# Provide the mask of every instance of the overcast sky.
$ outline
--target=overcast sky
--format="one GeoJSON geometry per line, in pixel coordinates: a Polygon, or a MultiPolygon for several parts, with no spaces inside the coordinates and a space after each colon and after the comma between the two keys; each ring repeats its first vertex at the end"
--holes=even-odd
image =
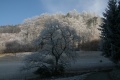
{"type": "Polygon", "coordinates": [[[0,0],[0,25],[6,25],[10,24],[9,25],[13,24],[13,25],[22,23],[24,19],[39,15],[43,13],[57,13],[59,12],[66,13],[75,9],[79,12],[87,11],[94,12],[99,15],[102,16],[102,12],[104,12],[104,11],[107,6],[107,4],[108,0],[0,0]]]}

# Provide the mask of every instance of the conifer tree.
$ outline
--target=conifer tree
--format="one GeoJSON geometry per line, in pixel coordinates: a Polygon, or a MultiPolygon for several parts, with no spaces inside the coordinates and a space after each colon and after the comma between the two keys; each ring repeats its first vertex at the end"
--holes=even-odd
{"type": "Polygon", "coordinates": [[[103,19],[103,24],[99,27],[101,27],[100,31],[101,30],[102,46],[102,48],[101,48],[103,52],[103,54],[107,57],[108,57],[114,61],[117,61],[117,59],[116,55],[117,57],[116,52],[116,44],[115,46],[116,42],[117,41],[118,41],[116,37],[117,33],[116,31],[118,24],[118,19],[117,21],[118,17],[117,19],[118,15],[118,11],[117,2],[116,0],[109,0],[108,4],[108,8],[107,8],[105,13],[103,13],[104,18],[103,19]]]}
{"type": "Polygon", "coordinates": [[[114,41],[112,49],[112,54],[111,52],[112,56],[111,57],[113,61],[118,62],[120,61],[120,0],[118,3],[117,13],[116,24],[115,28],[116,27],[114,34],[113,43],[114,41]]]}

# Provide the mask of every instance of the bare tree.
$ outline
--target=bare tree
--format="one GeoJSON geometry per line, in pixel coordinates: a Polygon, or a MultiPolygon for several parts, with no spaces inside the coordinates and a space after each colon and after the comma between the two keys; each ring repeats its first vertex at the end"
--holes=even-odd
{"type": "Polygon", "coordinates": [[[35,57],[35,58],[29,56],[26,60],[26,61],[31,63],[32,61],[34,66],[34,62],[41,63],[33,67],[40,67],[44,65],[44,66],[48,66],[48,64],[54,67],[52,67],[52,72],[56,74],[58,73],[61,65],[63,66],[64,61],[68,59],[70,60],[75,58],[77,53],[76,53],[75,49],[76,47],[76,43],[77,45],[80,39],[77,35],[74,29],[73,29],[68,26],[63,22],[62,22],[57,19],[51,19],[47,21],[46,22],[45,27],[43,31],[39,34],[41,34],[39,38],[35,41],[38,45],[39,43],[40,49],[38,54],[37,52],[37,55],[40,54],[40,56],[37,56],[38,58],[35,57]],[[50,59],[50,56],[52,60],[52,64],[49,64],[49,61],[45,59],[50,59]],[[41,57],[41,55],[43,56],[44,54],[44,57],[41,57]]]}

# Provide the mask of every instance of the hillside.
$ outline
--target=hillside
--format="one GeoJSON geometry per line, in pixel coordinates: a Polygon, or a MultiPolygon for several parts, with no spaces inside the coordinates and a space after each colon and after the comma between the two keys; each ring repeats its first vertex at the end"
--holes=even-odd
{"type": "MultiPolygon", "coordinates": [[[[8,28],[10,27],[4,28],[2,25],[0,28],[0,52],[18,52],[31,51],[35,51],[37,48],[36,44],[34,44],[34,41],[39,37],[40,33],[44,28],[46,23],[47,23],[52,19],[58,20],[61,24],[65,24],[70,27],[74,28],[77,33],[80,37],[81,39],[80,43],[81,45],[77,48],[81,49],[80,48],[84,50],[86,48],[85,44],[89,48],[91,43],[95,46],[97,46],[98,48],[98,42],[100,33],[98,29],[102,22],[100,17],[97,15],[96,14],[87,12],[79,13],[78,12],[74,10],[75,11],[71,11],[66,14],[59,14],[61,13],[53,14],[44,14],[30,18],[24,20],[24,23],[20,24],[15,27],[8,28]],[[95,42],[95,45],[94,44],[95,42]]],[[[86,50],[90,50],[88,49],[86,49],[86,50]]]]}

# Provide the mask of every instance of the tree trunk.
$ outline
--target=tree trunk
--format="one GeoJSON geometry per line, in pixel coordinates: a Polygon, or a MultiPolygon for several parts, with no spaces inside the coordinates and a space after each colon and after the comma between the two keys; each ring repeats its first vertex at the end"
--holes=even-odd
{"type": "Polygon", "coordinates": [[[55,60],[56,60],[55,64],[55,68],[54,73],[56,76],[58,73],[58,60],[59,60],[56,56],[55,60]]]}

